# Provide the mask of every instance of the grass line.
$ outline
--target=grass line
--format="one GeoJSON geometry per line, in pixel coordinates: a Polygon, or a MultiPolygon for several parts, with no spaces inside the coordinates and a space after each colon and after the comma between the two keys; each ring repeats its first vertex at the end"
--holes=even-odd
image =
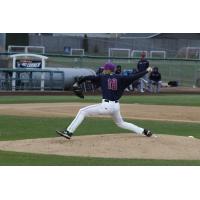
{"type": "MultiPolygon", "coordinates": [[[[12,116],[8,116],[0,115],[0,140],[13,140],[24,139],[35,138],[56,137],[55,130],[58,129],[63,129],[69,125],[73,118],[55,118],[33,117],[12,116]]],[[[200,127],[200,123],[193,123],[171,122],[160,121],[144,120],[126,120],[133,123],[141,127],[147,128],[151,130],[157,134],[169,134],[187,136],[192,135],[197,138],[200,138],[200,132],[199,134],[200,127]]],[[[76,131],[74,135],[83,135],[106,134],[129,132],[129,131],[118,128],[111,119],[107,118],[87,118],[76,131]]]]}
{"type": "Polygon", "coordinates": [[[83,157],[67,156],[47,155],[28,153],[21,153],[6,151],[0,151],[0,166],[199,166],[200,164],[200,160],[165,160],[143,159],[125,159],[105,158],[101,158],[83,157]]]}
{"type": "MultiPolygon", "coordinates": [[[[123,96],[120,102],[123,103],[131,104],[136,103],[150,105],[169,105],[188,106],[200,106],[200,95],[163,95],[151,96],[153,95],[147,96],[136,96],[132,95],[134,96],[123,96]]],[[[85,99],[81,99],[75,96],[1,96],[0,99],[0,104],[14,104],[18,103],[22,104],[25,103],[47,103],[72,102],[91,103],[95,103],[100,102],[101,97],[99,96],[86,96],[85,99]]]]}

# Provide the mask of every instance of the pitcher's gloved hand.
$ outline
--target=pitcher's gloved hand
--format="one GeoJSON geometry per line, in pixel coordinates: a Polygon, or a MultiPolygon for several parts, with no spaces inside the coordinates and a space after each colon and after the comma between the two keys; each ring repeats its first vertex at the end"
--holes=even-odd
{"type": "Polygon", "coordinates": [[[72,89],[75,95],[79,97],[80,98],[84,98],[83,92],[82,89],[78,83],[79,82],[75,82],[73,85],[72,89]]]}

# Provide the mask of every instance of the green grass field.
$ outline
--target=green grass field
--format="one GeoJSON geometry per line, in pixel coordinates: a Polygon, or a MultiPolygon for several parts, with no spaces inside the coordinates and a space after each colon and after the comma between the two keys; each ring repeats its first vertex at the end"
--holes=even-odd
{"type": "MultiPolygon", "coordinates": [[[[126,159],[110,159],[98,158],[70,157],[50,155],[44,155],[24,153],[8,152],[0,151],[0,165],[114,165],[181,165],[200,165],[200,161],[177,161],[179,160],[171,161],[164,160],[126,159]]],[[[56,137],[55,129],[63,128],[67,126],[73,118],[47,118],[29,117],[7,116],[0,116],[0,140],[13,140],[33,138],[37,138],[56,137]]],[[[186,136],[191,135],[195,136],[196,138],[200,138],[199,129],[200,131],[200,124],[196,123],[164,122],[153,121],[143,120],[134,120],[134,122],[140,126],[147,127],[151,129],[154,133],[159,134],[170,134],[186,136]]],[[[80,135],[103,134],[119,133],[124,132],[114,124],[110,119],[106,119],[88,118],[79,128],[76,133],[76,135],[80,135]]]]}
{"type": "Polygon", "coordinates": [[[58,166],[199,166],[200,164],[200,160],[162,160],[140,159],[124,159],[104,158],[97,158],[79,157],[61,156],[49,155],[45,155],[26,153],[18,153],[14,152],[0,151],[0,165],[3,166],[58,166]]]}
{"type": "MultiPolygon", "coordinates": [[[[56,137],[55,130],[58,129],[62,129],[69,125],[73,118],[63,118],[59,117],[55,118],[35,117],[30,117],[8,116],[2,115],[0,118],[0,140],[12,140],[32,138],[37,138],[56,137]]],[[[192,123],[170,122],[159,121],[141,120],[128,120],[126,121],[132,122],[142,127],[147,127],[157,134],[170,134],[186,136],[192,135],[196,137],[196,138],[200,138],[200,132],[199,134],[200,127],[200,123],[192,123]]],[[[81,126],[77,129],[76,134],[77,135],[105,134],[118,133],[124,132],[124,130],[117,127],[111,119],[107,118],[108,119],[100,118],[87,118],[81,126]]]]}
{"type": "MultiPolygon", "coordinates": [[[[150,105],[168,105],[189,106],[200,106],[200,95],[161,95],[137,96],[134,95],[130,96],[123,96],[121,99],[120,103],[125,103],[129,104],[136,103],[150,105]]],[[[1,96],[0,99],[0,104],[10,104],[21,103],[19,104],[26,103],[51,103],[68,102],[72,102],[91,103],[95,103],[100,102],[101,97],[99,96],[86,96],[85,99],[81,99],[75,96],[1,96]]]]}
{"type": "MultiPolygon", "coordinates": [[[[98,166],[96,165],[105,166],[111,166],[145,165],[149,166],[176,165],[200,165],[200,160],[195,161],[179,160],[159,160],[137,159],[117,159],[99,158],[73,157],[35,154],[0,151],[0,165],[4,166],[7,165],[40,165],[44,166],[55,165],[80,165],[98,166]]],[[[0,115],[0,140],[13,140],[33,138],[37,138],[56,137],[55,130],[65,128],[71,122],[72,118],[67,118],[59,117],[55,118],[51,117],[30,117],[14,116],[0,115]]],[[[200,123],[165,122],[165,121],[135,120],[126,119],[131,122],[131,121],[140,126],[147,127],[157,134],[169,134],[186,136],[191,135],[195,136],[196,138],[200,138],[200,123]]],[[[199,106],[200,102],[200,95],[163,95],[161,96],[124,96],[121,102],[126,103],[156,104],[165,105],[176,105],[199,106]]],[[[69,102],[99,102],[99,96],[87,96],[85,100],[81,100],[75,97],[69,96],[13,96],[11,97],[0,97],[0,104],[11,103],[35,103],[40,102],[44,103],[69,102]]],[[[76,135],[107,134],[124,132],[113,123],[111,119],[107,118],[87,118],[84,122],[77,130],[76,135]]]]}

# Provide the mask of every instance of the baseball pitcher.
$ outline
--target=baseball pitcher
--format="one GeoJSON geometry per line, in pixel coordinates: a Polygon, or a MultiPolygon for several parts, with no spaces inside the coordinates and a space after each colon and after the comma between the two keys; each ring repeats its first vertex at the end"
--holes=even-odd
{"type": "Polygon", "coordinates": [[[74,83],[73,87],[75,94],[84,99],[84,97],[80,88],[80,84],[88,80],[89,80],[96,84],[100,85],[102,93],[102,102],[98,104],[85,107],[80,109],[77,115],[70,125],[65,130],[61,131],[56,130],[57,134],[67,139],[70,139],[79,125],[81,124],[85,117],[89,116],[100,115],[110,115],[118,127],[129,130],[134,133],[144,135],[148,137],[152,136],[151,131],[137,126],[131,123],[125,122],[122,118],[120,111],[120,107],[119,100],[123,94],[124,90],[134,81],[142,77],[147,73],[152,71],[151,67],[147,68],[145,71],[139,72],[131,76],[126,76],[115,74],[115,65],[111,63],[105,63],[103,73],[97,76],[86,76],[81,78],[76,82],[74,83]]]}

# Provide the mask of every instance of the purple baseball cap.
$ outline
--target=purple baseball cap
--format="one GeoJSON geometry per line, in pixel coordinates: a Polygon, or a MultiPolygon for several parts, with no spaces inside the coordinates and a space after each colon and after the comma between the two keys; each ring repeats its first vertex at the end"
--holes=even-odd
{"type": "Polygon", "coordinates": [[[115,65],[112,63],[107,63],[103,66],[104,68],[104,70],[108,70],[113,71],[115,70],[116,65],[115,65]]]}

